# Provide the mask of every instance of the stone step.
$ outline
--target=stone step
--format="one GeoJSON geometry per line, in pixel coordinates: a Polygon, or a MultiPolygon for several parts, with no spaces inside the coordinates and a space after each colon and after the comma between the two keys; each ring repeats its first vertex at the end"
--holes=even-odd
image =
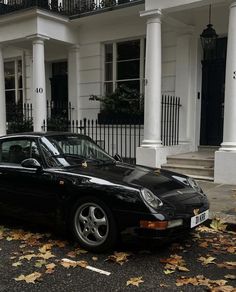
{"type": "Polygon", "coordinates": [[[198,146],[198,150],[201,151],[212,151],[213,152],[219,150],[220,146],[215,146],[201,145],[202,146],[198,146]]]}
{"type": "Polygon", "coordinates": [[[192,175],[185,174],[188,175],[190,177],[194,178],[195,180],[204,181],[214,182],[214,177],[212,176],[208,176],[210,177],[206,176],[192,175]]]}
{"type": "Polygon", "coordinates": [[[212,167],[208,167],[196,165],[191,165],[173,164],[164,164],[163,163],[162,168],[165,169],[179,173],[188,175],[193,176],[197,176],[214,177],[214,168],[212,167]]]}
{"type": "Polygon", "coordinates": [[[167,164],[176,165],[186,165],[197,166],[201,166],[210,168],[214,168],[214,159],[212,158],[193,158],[191,157],[187,158],[174,156],[170,156],[168,157],[167,158],[167,164]]]}

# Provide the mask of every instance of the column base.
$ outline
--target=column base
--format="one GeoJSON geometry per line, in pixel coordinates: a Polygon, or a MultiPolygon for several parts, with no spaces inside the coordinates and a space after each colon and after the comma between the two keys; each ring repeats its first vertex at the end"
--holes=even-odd
{"type": "Polygon", "coordinates": [[[231,184],[236,185],[236,151],[222,151],[222,147],[220,151],[216,151],[215,154],[214,178],[214,182],[217,183],[231,184]]]}
{"type": "Polygon", "coordinates": [[[221,145],[220,151],[236,151],[236,142],[223,142],[221,145]]]}
{"type": "Polygon", "coordinates": [[[143,140],[141,146],[142,147],[154,148],[158,148],[163,147],[161,139],[160,141],[154,140],[143,140]]]}
{"type": "Polygon", "coordinates": [[[136,153],[136,163],[139,165],[147,166],[149,167],[160,168],[162,164],[166,163],[167,161],[167,156],[172,155],[189,152],[191,151],[191,145],[189,144],[178,144],[180,145],[170,146],[161,146],[161,147],[157,145],[156,147],[138,147],[136,153]]]}

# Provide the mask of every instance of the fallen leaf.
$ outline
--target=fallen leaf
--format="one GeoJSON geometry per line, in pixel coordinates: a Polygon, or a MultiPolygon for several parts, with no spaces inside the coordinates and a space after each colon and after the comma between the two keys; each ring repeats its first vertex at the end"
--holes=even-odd
{"type": "Polygon", "coordinates": [[[109,260],[117,263],[121,265],[122,265],[126,262],[128,261],[128,256],[129,258],[130,254],[123,252],[114,252],[114,254],[109,256],[108,259],[109,260]]]}
{"type": "Polygon", "coordinates": [[[142,277],[134,277],[136,278],[131,278],[127,281],[126,286],[132,285],[135,286],[139,287],[139,283],[140,284],[144,282],[142,279],[142,277]]]}
{"type": "Polygon", "coordinates": [[[93,262],[94,261],[97,261],[98,259],[98,257],[92,257],[93,262]]]}
{"type": "Polygon", "coordinates": [[[216,259],[216,258],[209,256],[211,257],[204,257],[202,256],[197,259],[202,262],[202,265],[215,264],[214,260],[216,259]]]}
{"type": "Polygon", "coordinates": [[[210,225],[211,228],[216,231],[225,231],[227,227],[227,226],[223,220],[219,218],[214,218],[216,219],[213,219],[210,225]]]}
{"type": "Polygon", "coordinates": [[[29,261],[33,258],[37,257],[37,255],[33,254],[26,254],[28,255],[24,255],[19,258],[20,260],[25,259],[27,259],[29,261]]]}
{"type": "Polygon", "coordinates": [[[49,274],[53,273],[55,270],[56,265],[53,263],[49,263],[51,264],[47,264],[46,267],[46,273],[49,274]]]}
{"type": "Polygon", "coordinates": [[[75,261],[68,259],[64,258],[66,259],[62,259],[61,261],[61,265],[66,268],[70,268],[73,267],[73,268],[78,266],[84,268],[85,268],[89,265],[88,264],[87,262],[82,260],[80,261],[75,261]]]}
{"type": "Polygon", "coordinates": [[[42,274],[37,272],[35,272],[31,274],[24,276],[26,275],[20,275],[19,277],[15,278],[13,278],[17,281],[25,281],[27,283],[31,283],[35,284],[35,281],[40,278],[42,274]]]}
{"type": "Polygon", "coordinates": [[[224,278],[234,280],[236,280],[236,275],[227,274],[229,275],[225,275],[224,278]]]}
{"type": "Polygon", "coordinates": [[[168,270],[164,270],[164,274],[169,275],[167,274],[171,274],[175,272],[174,270],[170,270],[166,269],[168,270]]]}
{"type": "Polygon", "coordinates": [[[236,269],[236,262],[224,262],[216,265],[219,267],[222,268],[230,269],[231,270],[236,269]]]}
{"type": "Polygon", "coordinates": [[[20,262],[16,262],[12,264],[13,267],[17,267],[22,265],[22,263],[20,262]]]}
{"type": "Polygon", "coordinates": [[[35,264],[34,265],[35,267],[40,268],[43,266],[47,264],[46,260],[37,260],[35,264]]]}

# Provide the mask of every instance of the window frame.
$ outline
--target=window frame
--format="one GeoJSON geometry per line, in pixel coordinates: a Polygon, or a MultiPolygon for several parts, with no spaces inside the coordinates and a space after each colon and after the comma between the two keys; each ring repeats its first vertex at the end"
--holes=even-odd
{"type": "MultiPolygon", "coordinates": [[[[7,80],[6,79],[5,74],[5,64],[8,63],[14,62],[14,75],[10,75],[10,76],[14,76],[14,88],[8,89],[5,88],[5,94],[8,92],[14,92],[15,98],[15,104],[18,104],[20,101],[20,90],[22,93],[22,103],[24,103],[25,99],[25,92],[24,79],[25,81],[24,74],[25,76],[24,68],[23,57],[17,57],[12,59],[12,58],[4,60],[4,80],[7,80]],[[21,74],[19,74],[18,69],[18,62],[21,62],[21,74]],[[19,83],[18,79],[21,75],[22,81],[22,87],[19,87],[19,83]]],[[[5,85],[6,83],[6,81],[5,81],[5,85]]],[[[7,99],[6,102],[7,104],[7,99]]]]}
{"type": "MultiPolygon", "coordinates": [[[[106,93],[106,85],[112,83],[112,91],[114,92],[117,87],[117,84],[120,82],[139,81],[140,94],[144,94],[144,89],[145,89],[144,85],[145,75],[145,46],[146,36],[139,36],[135,37],[126,39],[120,39],[115,41],[105,42],[103,45],[103,50],[104,60],[103,64],[104,68],[103,77],[103,87],[102,94],[105,95],[106,93]],[[119,61],[117,59],[117,46],[119,43],[126,42],[131,42],[136,40],[139,40],[140,44],[140,54],[139,61],[140,61],[139,68],[139,78],[127,79],[120,79],[122,80],[117,79],[118,72],[117,71],[117,65],[119,61]],[[106,62],[106,45],[111,45],[112,43],[112,62],[106,62]],[[112,63],[112,80],[106,80],[106,63],[112,63]]],[[[137,59],[130,59],[126,61],[139,60],[137,59]]]]}

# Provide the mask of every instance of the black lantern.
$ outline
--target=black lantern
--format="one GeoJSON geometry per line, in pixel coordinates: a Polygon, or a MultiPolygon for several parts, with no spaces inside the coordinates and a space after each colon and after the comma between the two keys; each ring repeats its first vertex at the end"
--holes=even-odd
{"type": "Polygon", "coordinates": [[[207,51],[212,50],[216,47],[216,41],[218,36],[216,33],[215,29],[214,29],[212,24],[211,23],[211,4],[209,7],[209,25],[208,23],[206,30],[205,28],[200,36],[201,37],[201,41],[203,49],[207,51]]]}

